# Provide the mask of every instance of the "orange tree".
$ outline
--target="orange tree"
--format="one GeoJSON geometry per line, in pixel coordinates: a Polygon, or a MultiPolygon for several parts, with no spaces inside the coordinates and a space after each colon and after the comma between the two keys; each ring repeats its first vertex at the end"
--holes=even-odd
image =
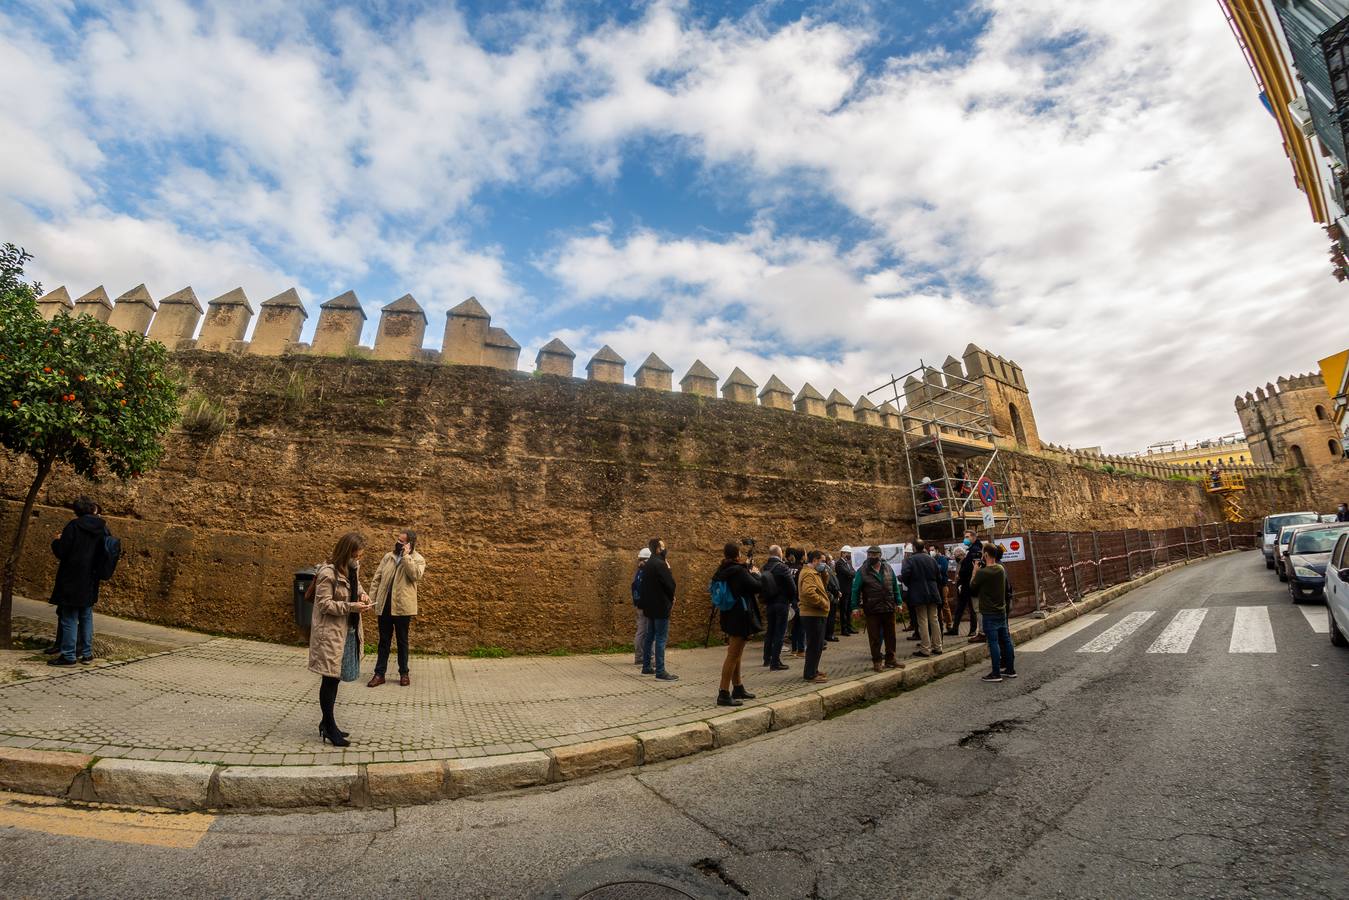
{"type": "Polygon", "coordinates": [[[136,334],[128,334],[86,315],[61,315],[44,322],[36,305],[37,286],[22,282],[22,267],[29,255],[7,244],[0,253],[0,445],[16,457],[27,457],[35,468],[5,563],[0,588],[0,647],[12,646],[12,592],[33,509],[42,485],[55,466],[62,465],[94,483],[110,476],[125,481],[139,476],[159,463],[164,435],[177,421],[181,384],[170,368],[165,346],[136,334]]]}

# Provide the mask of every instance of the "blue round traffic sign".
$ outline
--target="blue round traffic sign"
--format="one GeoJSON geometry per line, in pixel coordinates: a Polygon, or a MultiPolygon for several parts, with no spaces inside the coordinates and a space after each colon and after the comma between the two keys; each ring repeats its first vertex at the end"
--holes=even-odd
{"type": "Polygon", "coordinates": [[[996,486],[986,477],[982,477],[979,482],[976,490],[984,506],[992,506],[996,502],[997,496],[996,486]]]}

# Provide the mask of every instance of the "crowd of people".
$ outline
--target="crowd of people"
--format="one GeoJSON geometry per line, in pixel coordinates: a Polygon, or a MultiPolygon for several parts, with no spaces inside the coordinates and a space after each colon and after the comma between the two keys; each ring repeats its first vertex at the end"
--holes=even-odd
{"type": "MultiPolygon", "coordinates": [[[[789,659],[802,661],[801,677],[812,685],[829,681],[820,664],[827,645],[856,634],[857,613],[863,619],[874,671],[898,668],[897,622],[908,621],[918,657],[940,656],[968,614],[970,641],[988,640],[992,669],[985,682],[1017,677],[1008,624],[1012,595],[998,545],[971,531],[952,549],[915,539],[897,574],[877,546],[868,547],[861,567],[854,569],[852,547],[838,552],[769,546],[762,567],[753,561],[754,542],[728,542],[711,581],[724,583],[732,602],[717,613],[727,645],[716,704],[736,707],[755,696],[745,688],[742,671],[745,644],[762,633],[762,666],[772,672],[789,671],[789,659]]],[[[363,651],[362,614],[377,607],[378,650],[370,689],[385,684],[390,654],[396,642],[400,686],[409,686],[409,626],[418,611],[417,588],[427,568],[413,529],[402,529],[376,567],[369,593],[361,585],[361,563],[368,542],[359,532],[344,533],[317,571],[306,596],[312,603],[307,667],[319,677],[320,739],[339,747],[351,743],[334,718],[339,683],[358,679],[363,651]]],[[[48,652],[52,666],[69,666],[92,661],[93,618],[100,582],[110,576],[119,547],[93,501],[81,496],[73,505],[74,517],[52,540],[52,553],[60,560],[50,600],[58,609],[57,634],[48,652]]],[[[677,587],[662,539],[654,538],[640,551],[630,591],[636,614],[634,661],[643,674],[668,682],[679,678],[666,668],[666,652],[677,587]]]]}
{"type": "MultiPolygon", "coordinates": [[[[957,636],[964,617],[969,616],[969,641],[988,641],[993,670],[982,680],[996,682],[1017,677],[1008,623],[1013,590],[1001,564],[1002,548],[981,535],[967,531],[962,543],[951,550],[916,538],[897,575],[877,545],[868,548],[861,569],[852,567],[852,548],[844,547],[837,556],[828,551],[770,546],[762,566],[752,561],[753,542],[727,542],[712,582],[725,582],[735,602],[718,613],[727,644],[716,704],[736,707],[755,696],[746,690],[742,675],[744,647],[762,633],[762,666],[770,671],[789,671],[783,652],[802,661],[802,678],[809,683],[827,683],[829,675],[819,667],[827,644],[857,633],[853,626],[858,611],[864,620],[873,669],[898,668],[897,623],[905,616],[918,645],[913,655],[928,658],[946,652],[945,638],[957,636]]],[[[667,547],[656,537],[640,552],[631,588],[636,620],[634,664],[641,666],[641,673],[663,681],[678,680],[666,667],[666,648],[677,585],[666,561],[667,547]]]]}

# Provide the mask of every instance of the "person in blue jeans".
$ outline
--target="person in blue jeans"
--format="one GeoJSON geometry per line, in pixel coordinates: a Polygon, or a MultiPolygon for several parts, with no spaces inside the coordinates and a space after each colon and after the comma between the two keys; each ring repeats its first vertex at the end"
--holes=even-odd
{"type": "Polygon", "coordinates": [[[975,599],[987,638],[992,670],[980,680],[993,683],[1000,682],[1007,678],[1016,678],[1014,649],[1008,624],[1009,609],[1006,572],[1000,564],[1002,548],[993,542],[985,543],[982,550],[983,565],[974,573],[970,590],[975,599]]]}
{"type": "Polygon", "coordinates": [[[80,497],[73,505],[74,517],[53,540],[50,548],[59,561],[50,602],[57,606],[59,653],[47,662],[53,666],[71,666],[92,661],[93,607],[97,602],[100,584],[99,567],[104,551],[104,539],[108,534],[106,523],[97,513],[97,505],[87,497],[80,497]]]}
{"type": "Polygon", "coordinates": [[[790,609],[796,604],[798,587],[782,557],[782,548],[778,545],[771,545],[768,551],[769,555],[762,568],[761,589],[760,597],[763,603],[764,617],[763,665],[773,671],[786,671],[789,667],[782,662],[781,653],[786,636],[790,609]]]}
{"type": "Polygon", "coordinates": [[[666,562],[667,549],[661,539],[653,538],[647,544],[652,554],[643,568],[640,589],[640,607],[649,621],[648,628],[643,648],[641,675],[654,675],[659,681],[675,681],[679,677],[667,671],[665,664],[665,653],[676,586],[675,580],[666,562]]]}

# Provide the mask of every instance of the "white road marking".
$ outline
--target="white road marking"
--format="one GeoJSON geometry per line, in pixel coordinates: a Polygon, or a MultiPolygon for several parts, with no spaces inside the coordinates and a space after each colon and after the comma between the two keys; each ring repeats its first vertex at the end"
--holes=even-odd
{"type": "Polygon", "coordinates": [[[1324,607],[1298,606],[1299,609],[1315,633],[1322,634],[1329,634],[1329,626],[1328,613],[1324,607]]]}
{"type": "Polygon", "coordinates": [[[1084,615],[1064,625],[1015,648],[1017,653],[1044,651],[1054,646],[1061,641],[1106,618],[1107,614],[1099,613],[1093,613],[1084,615]]]}
{"type": "Polygon", "coordinates": [[[1113,626],[1080,648],[1077,652],[1096,653],[1108,653],[1145,624],[1155,613],[1154,611],[1137,611],[1127,615],[1113,626]]]}
{"type": "Polygon", "coordinates": [[[1147,650],[1148,653],[1187,653],[1192,642],[1207,613],[1207,609],[1199,608],[1189,608],[1180,610],[1166,627],[1162,633],[1147,650]]]}
{"type": "Polygon", "coordinates": [[[1230,653],[1277,653],[1267,606],[1243,606],[1235,608],[1235,617],[1229,649],[1230,653]]]}

